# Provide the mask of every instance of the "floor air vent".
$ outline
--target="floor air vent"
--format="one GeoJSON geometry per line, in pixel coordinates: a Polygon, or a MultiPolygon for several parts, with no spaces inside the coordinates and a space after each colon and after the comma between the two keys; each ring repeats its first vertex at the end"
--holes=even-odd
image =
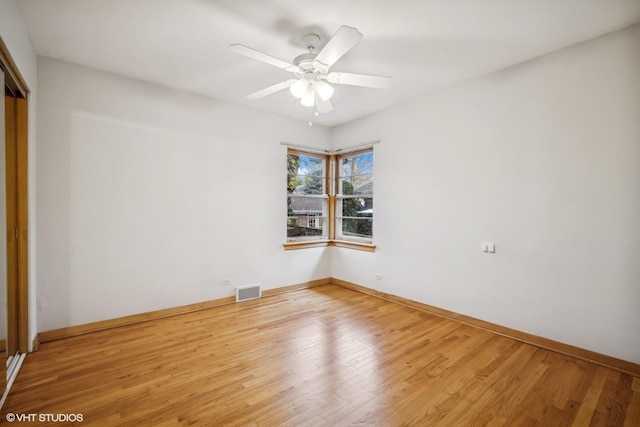
{"type": "Polygon", "coordinates": [[[256,299],[261,297],[261,291],[259,283],[254,285],[248,285],[236,287],[236,302],[246,301],[247,300],[256,299]]]}

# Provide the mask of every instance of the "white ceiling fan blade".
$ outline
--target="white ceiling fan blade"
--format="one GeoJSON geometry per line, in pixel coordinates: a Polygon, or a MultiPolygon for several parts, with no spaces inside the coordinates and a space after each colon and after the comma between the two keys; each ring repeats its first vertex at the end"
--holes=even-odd
{"type": "Polygon", "coordinates": [[[291,72],[301,73],[303,72],[300,68],[295,65],[271,56],[262,52],[256,50],[240,44],[233,44],[228,47],[231,51],[248,57],[257,60],[277,67],[291,72]]]}
{"type": "Polygon", "coordinates": [[[321,96],[316,96],[315,99],[315,105],[318,113],[322,114],[327,113],[333,110],[333,108],[332,103],[328,100],[322,100],[321,96]]]}
{"type": "Polygon", "coordinates": [[[256,100],[272,94],[284,89],[288,88],[293,80],[288,80],[283,82],[282,82],[266,88],[251,94],[246,97],[247,99],[256,100]]]}
{"type": "Polygon", "coordinates": [[[326,77],[329,82],[337,84],[341,84],[358,86],[381,89],[389,89],[393,84],[394,78],[389,77],[359,74],[336,72],[331,72],[326,77]]]}
{"type": "Polygon", "coordinates": [[[330,39],[324,47],[318,54],[315,59],[328,67],[330,67],[347,52],[357,44],[364,36],[355,28],[345,26],[341,26],[334,36],[330,39]]]}

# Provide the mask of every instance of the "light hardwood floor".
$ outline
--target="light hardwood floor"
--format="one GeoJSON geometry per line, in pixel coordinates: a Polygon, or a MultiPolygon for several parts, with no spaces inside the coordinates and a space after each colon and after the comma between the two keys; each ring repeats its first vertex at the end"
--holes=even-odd
{"type": "Polygon", "coordinates": [[[83,414],[82,426],[172,426],[176,425],[291,426],[500,426],[640,426],[640,378],[528,345],[479,329],[333,285],[328,285],[65,339],[42,344],[39,351],[28,355],[2,411],[2,423],[7,413],[26,414],[83,414]]]}

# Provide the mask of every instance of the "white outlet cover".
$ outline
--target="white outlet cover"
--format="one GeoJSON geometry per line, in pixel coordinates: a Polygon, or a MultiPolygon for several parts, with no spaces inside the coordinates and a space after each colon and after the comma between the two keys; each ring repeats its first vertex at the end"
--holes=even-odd
{"type": "Polygon", "coordinates": [[[483,242],[481,246],[481,251],[487,253],[495,253],[495,244],[492,242],[483,242]]]}

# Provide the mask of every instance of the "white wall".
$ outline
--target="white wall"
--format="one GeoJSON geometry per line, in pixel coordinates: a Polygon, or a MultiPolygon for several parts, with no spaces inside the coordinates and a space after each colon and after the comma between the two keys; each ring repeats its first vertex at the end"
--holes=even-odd
{"type": "Polygon", "coordinates": [[[29,344],[31,348],[33,339],[37,335],[36,320],[36,194],[36,116],[37,92],[37,57],[32,47],[26,25],[15,0],[1,0],[0,5],[0,36],[9,50],[10,54],[26,83],[30,92],[29,99],[29,113],[28,144],[29,158],[28,163],[29,173],[28,177],[29,187],[29,279],[29,344]]]}
{"type": "Polygon", "coordinates": [[[327,146],[331,134],[328,129],[234,105],[42,57],[39,62],[38,173],[38,329],[42,331],[234,295],[233,286],[220,286],[221,278],[230,277],[234,286],[261,282],[264,290],[329,277],[330,257],[326,248],[284,252],[286,199],[286,147],[279,143],[284,141],[317,147],[327,146]]]}
{"type": "Polygon", "coordinates": [[[332,276],[460,313],[630,361],[640,364],[640,117],[640,24],[629,28],[484,77],[333,129],[333,143],[336,148],[374,139],[383,140],[375,148],[376,199],[374,231],[377,249],[373,254],[335,248],[332,257],[332,276]],[[481,253],[480,246],[483,241],[495,241],[497,251],[493,256],[481,253]],[[383,281],[374,280],[375,271],[383,274],[383,281]]]}

